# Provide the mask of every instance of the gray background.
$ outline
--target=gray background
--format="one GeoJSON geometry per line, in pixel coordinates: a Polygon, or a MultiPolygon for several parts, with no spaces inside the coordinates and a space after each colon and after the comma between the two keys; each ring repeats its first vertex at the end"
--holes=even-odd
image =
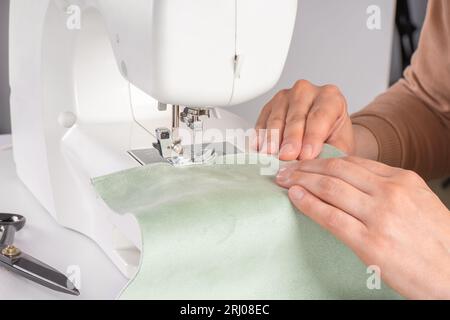
{"type": "MultiPolygon", "coordinates": [[[[389,63],[388,59],[378,59],[377,54],[391,52],[391,44],[388,38],[389,32],[389,25],[393,18],[393,13],[389,9],[392,5],[392,0],[348,0],[344,1],[326,0],[301,0],[297,29],[287,67],[279,86],[273,91],[247,105],[245,109],[239,108],[235,109],[250,121],[255,118],[260,107],[277,89],[291,85],[296,79],[305,78],[316,82],[334,83],[340,86],[348,98],[351,111],[355,111],[364,106],[373,96],[381,91],[380,84],[385,73],[383,63],[389,63]],[[386,13],[383,17],[383,30],[369,34],[364,25],[365,21],[365,8],[371,4],[379,4],[386,13]]],[[[8,68],[8,17],[9,0],[0,0],[0,134],[10,132],[8,68]]],[[[396,80],[401,74],[398,43],[394,41],[392,60],[391,82],[396,80]]],[[[416,22],[420,23],[425,12],[426,0],[410,0],[413,17],[416,22]]]]}

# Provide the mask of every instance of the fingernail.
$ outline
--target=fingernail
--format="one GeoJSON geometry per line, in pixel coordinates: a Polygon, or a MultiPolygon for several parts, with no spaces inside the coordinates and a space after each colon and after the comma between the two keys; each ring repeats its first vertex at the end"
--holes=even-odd
{"type": "Polygon", "coordinates": [[[285,154],[292,153],[294,151],[294,147],[290,144],[286,144],[284,145],[283,145],[280,151],[280,154],[285,154]]]}
{"type": "Polygon", "coordinates": [[[310,159],[312,157],[313,151],[313,146],[310,144],[304,146],[301,154],[301,158],[304,159],[310,159]]]}
{"type": "Polygon", "coordinates": [[[302,200],[304,198],[305,194],[303,190],[299,188],[295,187],[293,188],[291,188],[289,192],[292,199],[295,200],[302,200]]]}
{"type": "Polygon", "coordinates": [[[279,170],[279,174],[283,173],[283,172],[287,171],[287,167],[283,167],[279,170]]]}
{"type": "Polygon", "coordinates": [[[283,176],[285,177],[281,177],[276,180],[276,182],[280,185],[284,187],[287,187],[292,185],[291,182],[291,180],[289,176],[283,176]]]}
{"type": "Polygon", "coordinates": [[[269,148],[268,153],[270,154],[274,154],[278,153],[279,149],[279,144],[275,143],[276,142],[271,142],[269,148]]]}
{"type": "Polygon", "coordinates": [[[282,181],[280,180],[285,180],[287,178],[287,174],[286,170],[280,170],[276,178],[278,179],[276,180],[282,181]]]}
{"type": "Polygon", "coordinates": [[[281,170],[280,170],[276,178],[277,182],[281,183],[282,184],[288,184],[290,180],[290,175],[287,169],[285,168],[281,170]]]}

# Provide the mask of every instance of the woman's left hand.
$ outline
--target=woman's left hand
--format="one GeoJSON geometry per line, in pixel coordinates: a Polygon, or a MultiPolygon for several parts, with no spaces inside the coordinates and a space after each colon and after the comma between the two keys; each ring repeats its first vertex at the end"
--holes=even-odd
{"type": "Polygon", "coordinates": [[[309,160],[292,165],[282,170],[277,178],[278,184],[289,189],[289,196],[296,207],[307,216],[328,230],[353,250],[366,265],[379,267],[383,280],[404,297],[414,299],[450,299],[450,212],[419,176],[412,172],[390,167],[377,162],[353,157],[348,158],[309,160]]]}

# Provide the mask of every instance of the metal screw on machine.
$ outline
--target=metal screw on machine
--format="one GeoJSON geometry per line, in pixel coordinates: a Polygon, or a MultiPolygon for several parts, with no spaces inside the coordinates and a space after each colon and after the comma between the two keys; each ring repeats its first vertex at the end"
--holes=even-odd
{"type": "Polygon", "coordinates": [[[3,267],[23,277],[55,291],[78,296],[80,293],[71,281],[62,273],[48,265],[26,254],[14,245],[15,234],[25,226],[26,220],[24,216],[13,214],[8,214],[0,213],[0,230],[1,234],[0,243],[0,267],[3,267]]]}
{"type": "Polygon", "coordinates": [[[10,257],[15,257],[19,255],[20,255],[21,251],[17,247],[13,246],[8,246],[2,250],[2,254],[5,256],[10,257]]]}
{"type": "Polygon", "coordinates": [[[158,149],[161,155],[164,159],[168,159],[173,158],[173,153],[180,155],[183,153],[183,149],[181,145],[181,140],[179,139],[173,138],[172,131],[167,128],[158,128],[156,131],[156,135],[158,142],[153,146],[158,149]]]}

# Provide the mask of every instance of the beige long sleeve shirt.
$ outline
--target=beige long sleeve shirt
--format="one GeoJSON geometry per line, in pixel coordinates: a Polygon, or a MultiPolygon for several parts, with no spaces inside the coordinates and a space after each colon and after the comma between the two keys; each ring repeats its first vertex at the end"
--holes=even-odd
{"type": "Polygon", "coordinates": [[[352,117],[353,123],[368,128],[375,136],[379,146],[379,161],[394,166],[414,170],[427,179],[442,177],[450,174],[450,0],[430,0],[426,19],[417,51],[413,57],[411,65],[405,72],[404,78],[379,97],[371,104],[363,110],[352,117]]]}

